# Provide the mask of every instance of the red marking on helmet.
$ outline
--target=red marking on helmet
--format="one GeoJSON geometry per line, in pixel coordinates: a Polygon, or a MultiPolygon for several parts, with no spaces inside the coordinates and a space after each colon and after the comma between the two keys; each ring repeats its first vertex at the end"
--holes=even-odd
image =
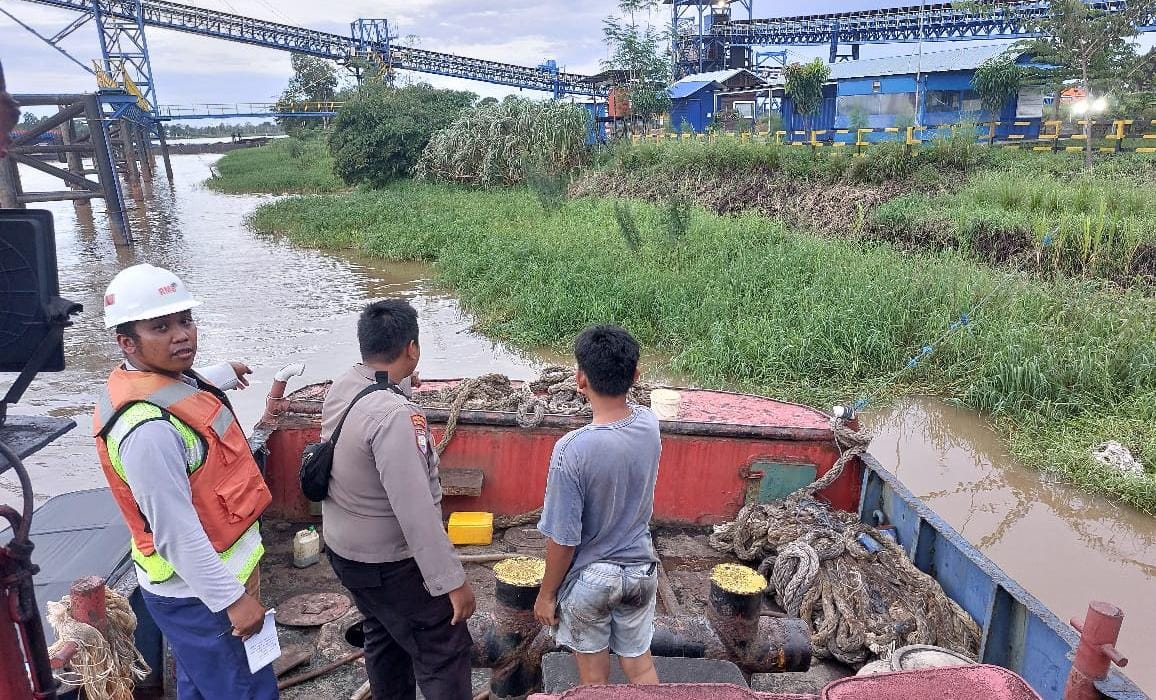
{"type": "Polygon", "coordinates": [[[104,298],[104,303],[105,307],[115,305],[115,294],[106,294],[104,298]]]}
{"type": "Polygon", "coordinates": [[[166,295],[174,293],[177,291],[177,284],[178,283],[174,282],[170,284],[157,289],[160,295],[166,295]]]}

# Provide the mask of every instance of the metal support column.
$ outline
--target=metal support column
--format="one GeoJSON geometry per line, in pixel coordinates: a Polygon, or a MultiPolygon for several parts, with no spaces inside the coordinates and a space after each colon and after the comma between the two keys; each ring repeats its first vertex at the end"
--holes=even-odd
{"type": "Polygon", "coordinates": [[[24,208],[21,198],[22,192],[16,160],[12,157],[6,157],[0,160],[0,208],[24,208]]]}
{"type": "Polygon", "coordinates": [[[174,178],[170,157],[170,153],[165,131],[163,124],[157,121],[156,125],[157,135],[159,140],[162,157],[166,173],[167,178],[171,183],[174,178]]]}
{"type": "MultiPolygon", "coordinates": [[[[83,156],[73,149],[65,153],[68,171],[79,177],[84,177],[83,156]]],[[[60,127],[62,142],[65,146],[74,146],[77,142],[77,136],[74,121],[70,119],[60,127]]],[[[91,217],[91,201],[87,199],[73,199],[75,210],[88,209],[91,217]]],[[[70,184],[70,189],[77,190],[81,189],[77,184],[70,184]]]]}
{"type": "Polygon", "coordinates": [[[131,231],[125,214],[123,192],[115,170],[112,150],[105,120],[98,95],[93,94],[85,96],[85,113],[88,120],[92,143],[94,147],[94,161],[100,180],[104,184],[106,207],[112,233],[117,245],[131,245],[133,241],[131,231]]]}
{"type": "Polygon", "coordinates": [[[153,177],[153,170],[152,151],[150,147],[150,143],[151,139],[146,129],[137,125],[131,125],[131,131],[135,135],[138,157],[139,155],[140,169],[141,177],[146,185],[151,184],[153,177]]]}
{"type": "Polygon", "coordinates": [[[140,169],[138,165],[136,149],[134,144],[133,125],[124,119],[118,125],[118,134],[122,152],[125,179],[134,198],[138,200],[143,198],[140,169]]]}

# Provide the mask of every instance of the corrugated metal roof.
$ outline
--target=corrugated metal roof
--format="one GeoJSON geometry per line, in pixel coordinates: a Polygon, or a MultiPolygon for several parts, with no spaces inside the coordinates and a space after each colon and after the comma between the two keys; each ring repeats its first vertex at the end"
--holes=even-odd
{"type": "Polygon", "coordinates": [[[922,57],[915,55],[910,55],[865,59],[835,63],[831,65],[831,78],[837,80],[879,76],[915,74],[918,70],[924,73],[970,70],[977,68],[985,61],[1004,52],[1007,45],[989,45],[922,53],[922,57]]]}
{"type": "Polygon", "coordinates": [[[718,84],[713,80],[691,81],[684,79],[672,85],[668,90],[669,94],[672,99],[680,99],[688,97],[709,86],[718,84]]]}
{"type": "Polygon", "coordinates": [[[723,84],[735,77],[741,74],[747,73],[753,78],[761,82],[762,78],[747,69],[731,69],[729,70],[715,71],[689,75],[685,76],[675,83],[676,85],[683,82],[716,82],[723,84]]]}

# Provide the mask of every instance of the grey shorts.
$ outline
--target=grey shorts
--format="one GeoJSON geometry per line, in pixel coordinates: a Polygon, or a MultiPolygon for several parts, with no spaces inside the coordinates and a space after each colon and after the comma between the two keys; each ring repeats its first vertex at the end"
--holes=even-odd
{"type": "Polygon", "coordinates": [[[595,562],[583,568],[558,602],[558,624],[554,632],[558,643],[580,653],[596,653],[608,649],[622,657],[638,657],[649,650],[653,634],[657,577],[656,564],[622,565],[605,562],[595,562]]]}

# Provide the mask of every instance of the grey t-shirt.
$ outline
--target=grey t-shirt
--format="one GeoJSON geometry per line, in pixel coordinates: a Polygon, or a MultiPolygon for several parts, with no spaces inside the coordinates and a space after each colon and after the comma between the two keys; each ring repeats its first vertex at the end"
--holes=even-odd
{"type": "Polygon", "coordinates": [[[574,576],[584,567],[595,562],[634,564],[656,561],[649,532],[661,448],[658,419],[648,408],[631,404],[632,415],[612,424],[592,424],[569,433],[556,443],[551,460],[543,510],[537,529],[558,544],[576,547],[573,563],[561,590],[565,590],[574,576]]]}

